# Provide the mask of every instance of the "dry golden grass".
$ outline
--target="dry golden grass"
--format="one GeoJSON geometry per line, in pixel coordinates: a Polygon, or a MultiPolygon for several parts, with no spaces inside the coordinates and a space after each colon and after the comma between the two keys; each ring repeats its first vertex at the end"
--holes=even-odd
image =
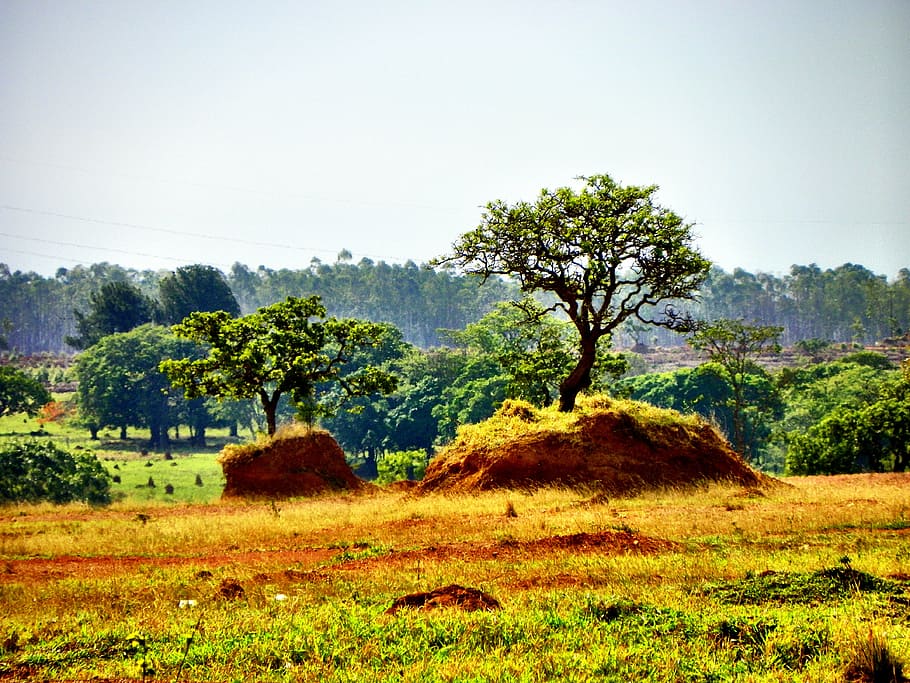
{"type": "Polygon", "coordinates": [[[910,659],[910,630],[885,601],[858,594],[849,600],[805,606],[720,604],[704,592],[707,585],[775,572],[812,572],[839,565],[846,555],[855,569],[881,577],[910,574],[910,538],[907,521],[910,476],[794,479],[759,492],[721,485],[612,499],[561,489],[418,496],[392,491],[270,503],[157,506],[114,505],[99,511],[80,506],[14,506],[0,509],[0,628],[7,634],[0,669],[57,679],[102,677],[137,680],[145,653],[130,644],[140,634],[164,679],[173,680],[188,636],[204,614],[204,632],[196,632],[184,674],[187,680],[351,680],[356,677],[414,680],[509,680],[509,672],[528,672],[534,680],[564,680],[577,670],[576,680],[601,680],[600,672],[613,672],[615,680],[699,680],[699,672],[714,671],[716,680],[837,681],[872,632],[875,646],[899,662],[910,659]],[[382,615],[396,596],[455,583],[481,588],[502,602],[503,612],[489,615],[382,615]],[[655,554],[533,545],[560,535],[604,532],[672,540],[673,548],[655,554]],[[766,641],[753,645],[722,640],[723,629],[755,628],[773,624],[766,641]],[[212,599],[220,580],[229,577],[241,581],[246,593],[236,603],[212,599]],[[631,605],[632,612],[614,622],[596,615],[611,605],[631,605]],[[201,611],[181,610],[176,606],[183,599],[197,600],[201,611]]]}

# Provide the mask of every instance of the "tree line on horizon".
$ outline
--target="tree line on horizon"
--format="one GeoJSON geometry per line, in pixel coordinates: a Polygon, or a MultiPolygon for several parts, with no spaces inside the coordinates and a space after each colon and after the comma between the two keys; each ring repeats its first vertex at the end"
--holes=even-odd
{"type": "MultiPolygon", "coordinates": [[[[221,276],[243,315],[290,297],[320,295],[331,315],[391,323],[400,329],[406,342],[425,349],[445,344],[441,330],[462,329],[491,311],[499,303],[517,298],[518,285],[504,278],[489,278],[482,285],[479,277],[407,262],[399,265],[365,259],[353,263],[348,252],[342,252],[333,264],[314,259],[307,268],[274,270],[261,266],[254,270],[238,262],[221,276]]],[[[784,277],[736,268],[732,273],[713,266],[694,302],[686,302],[685,309],[700,319],[740,318],[756,324],[782,326],[781,343],[791,345],[802,340],[819,339],[834,343],[869,344],[910,331],[910,268],[903,268],[892,282],[860,265],[848,263],[833,269],[796,265],[784,277]]],[[[13,270],[0,262],[0,334],[9,351],[23,355],[76,353],[79,323],[104,285],[122,283],[138,290],[155,310],[152,319],[171,324],[182,319],[177,271],[132,270],[108,262],[59,270],[53,277],[13,270]]],[[[682,345],[682,338],[670,331],[627,323],[614,338],[614,347],[682,345]]]]}

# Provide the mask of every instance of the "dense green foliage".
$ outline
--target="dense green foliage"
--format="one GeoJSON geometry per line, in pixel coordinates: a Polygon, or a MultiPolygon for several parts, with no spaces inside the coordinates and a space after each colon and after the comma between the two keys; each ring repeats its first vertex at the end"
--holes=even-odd
{"type": "Polygon", "coordinates": [[[175,272],[162,278],[159,284],[160,305],[164,321],[170,324],[178,323],[193,312],[225,311],[232,316],[240,315],[240,308],[229,286],[221,272],[210,266],[196,264],[178,268],[175,272]]]}
{"type": "Polygon", "coordinates": [[[110,502],[110,478],[94,454],[87,452],[71,453],[46,440],[33,440],[6,442],[0,446],[0,502],[42,502],[62,503],[81,501],[93,504],[105,504],[110,502]]]}
{"type": "MultiPolygon", "coordinates": [[[[718,363],[708,362],[696,368],[659,373],[650,373],[622,379],[613,389],[617,394],[665,408],[671,408],[684,413],[697,413],[718,426],[725,435],[732,439],[735,429],[733,384],[728,370],[718,363]]],[[[781,464],[775,464],[770,441],[775,421],[782,416],[784,407],[780,394],[771,377],[757,365],[739,378],[740,392],[739,424],[742,454],[755,466],[767,469],[782,469],[781,464]]]]}
{"type": "Polygon", "coordinates": [[[150,430],[150,445],[154,448],[165,447],[169,439],[168,430],[181,422],[193,424],[204,434],[204,428],[212,421],[201,402],[190,405],[183,401],[181,392],[173,390],[168,379],[159,369],[159,364],[166,359],[190,356],[198,353],[196,345],[177,338],[165,327],[147,324],[125,333],[114,334],[105,337],[77,357],[75,370],[78,381],[78,396],[81,421],[95,433],[101,428],[108,426],[120,428],[121,437],[125,439],[127,427],[142,427],[150,430]]]}
{"type": "Polygon", "coordinates": [[[24,413],[34,415],[42,406],[51,401],[51,396],[42,383],[16,368],[4,365],[0,367],[0,417],[7,414],[24,413]]]}
{"type": "Polygon", "coordinates": [[[192,313],[172,329],[180,337],[205,345],[207,352],[203,358],[172,356],[161,361],[161,368],[175,385],[184,389],[188,398],[211,397],[221,399],[259,399],[265,414],[269,434],[275,433],[278,404],[283,396],[289,396],[294,404],[310,419],[335,411],[330,398],[324,397],[337,386],[342,388],[345,396],[362,396],[393,391],[396,383],[395,377],[374,365],[352,363],[358,353],[366,349],[382,347],[389,330],[388,326],[359,320],[329,317],[318,296],[304,298],[290,298],[239,318],[233,318],[225,311],[192,313]]]}
{"type": "Polygon", "coordinates": [[[793,474],[825,474],[891,470],[903,472],[910,466],[910,361],[905,361],[902,374],[878,381],[875,399],[866,403],[858,401],[852,405],[842,404],[826,414],[804,432],[793,432],[789,443],[788,466],[793,474]]]}
{"type": "MultiPolygon", "coordinates": [[[[655,325],[669,325],[665,316],[653,310],[660,305],[693,298],[711,265],[695,248],[691,225],[653,200],[658,187],[623,187],[605,174],[582,178],[584,185],[579,193],[566,186],[553,191],[543,189],[534,204],[523,201],[510,205],[500,200],[488,203],[478,228],[459,237],[451,254],[436,263],[451,264],[485,279],[495,276],[515,277],[523,293],[545,292],[555,297],[554,307],[567,315],[578,335],[578,351],[573,369],[559,382],[559,410],[572,411],[578,394],[591,386],[598,345],[628,319],[655,325]]],[[[528,316],[540,315],[535,309],[528,316]]]]}
{"type": "Polygon", "coordinates": [[[86,349],[107,335],[129,331],[143,324],[153,322],[157,316],[157,305],[155,301],[144,295],[138,287],[122,280],[103,284],[99,291],[92,293],[89,298],[90,310],[86,313],[74,311],[76,327],[78,336],[68,336],[64,339],[68,345],[76,349],[86,349]]]}

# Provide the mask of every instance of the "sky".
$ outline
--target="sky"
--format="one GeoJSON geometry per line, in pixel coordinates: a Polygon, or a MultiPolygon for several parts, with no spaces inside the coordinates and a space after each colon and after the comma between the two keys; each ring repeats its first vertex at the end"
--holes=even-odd
{"type": "Polygon", "coordinates": [[[255,268],[307,268],[314,258],[331,263],[346,249],[358,260],[422,263],[447,253],[460,235],[478,226],[486,202],[533,200],[542,188],[578,187],[577,176],[605,173],[625,185],[659,185],[658,202],[692,223],[698,249],[720,267],[784,275],[795,264],[831,268],[854,262],[891,279],[910,264],[910,1],[884,0],[449,1],[319,2],[304,0],[237,2],[230,0],[0,0],[0,264],[49,276],[59,269],[105,261],[143,270],[205,262],[226,271],[236,262],[255,268]]]}

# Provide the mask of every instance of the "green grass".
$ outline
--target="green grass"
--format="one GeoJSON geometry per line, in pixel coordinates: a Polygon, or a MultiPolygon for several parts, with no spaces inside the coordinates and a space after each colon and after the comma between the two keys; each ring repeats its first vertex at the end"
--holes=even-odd
{"type": "MultiPolygon", "coordinates": [[[[902,529],[883,528],[886,521],[900,518],[907,485],[806,479],[753,498],[740,498],[732,487],[658,492],[647,496],[593,503],[572,491],[495,492],[474,496],[410,496],[392,492],[269,503],[195,505],[176,508],[122,501],[100,511],[79,506],[10,508],[0,511],[0,623],[0,676],[37,680],[89,679],[319,681],[842,681],[848,667],[869,659],[879,666],[910,660],[910,621],[906,616],[910,541],[902,529]],[[559,534],[619,528],[678,542],[678,550],[646,555],[564,549],[530,553],[519,544],[559,534]],[[389,616],[384,611],[401,595],[454,583],[480,588],[500,600],[502,610],[485,613],[403,611],[389,616]],[[141,559],[127,570],[76,572],[46,580],[27,580],[18,558],[70,556],[141,559]],[[237,580],[245,591],[238,599],[220,598],[218,587],[226,579],[237,580]],[[507,500],[518,516],[506,516],[507,500]]],[[[171,465],[161,459],[148,469],[138,457],[127,462],[142,473],[171,465]]]]}
{"type": "Polygon", "coordinates": [[[176,454],[170,461],[159,455],[145,457],[102,455],[102,461],[111,476],[120,478],[111,484],[112,500],[134,503],[158,502],[163,503],[209,503],[218,500],[225,483],[221,466],[212,454],[176,454]],[[171,493],[167,493],[167,486],[173,487],[171,493]]]}
{"type": "Polygon", "coordinates": [[[223,446],[239,441],[228,437],[226,429],[208,430],[206,448],[195,447],[185,438],[172,441],[167,451],[148,451],[146,430],[129,430],[127,440],[119,440],[119,431],[102,430],[97,440],[92,440],[88,431],[63,422],[53,422],[42,425],[36,419],[20,415],[0,417],[0,440],[37,438],[50,440],[67,450],[80,449],[89,450],[95,454],[112,477],[119,477],[121,481],[111,483],[111,494],[114,501],[138,504],[155,503],[209,503],[218,500],[225,484],[222,469],[216,459],[223,446]],[[173,494],[165,493],[168,485],[173,486],[173,494]],[[150,476],[155,487],[148,485],[150,476]],[[201,479],[202,485],[197,485],[197,476],[201,479]],[[172,459],[166,460],[168,453],[172,459]]]}
{"type": "MultiPolygon", "coordinates": [[[[110,507],[28,505],[0,507],[0,680],[312,681],[750,681],[841,681],[865,667],[881,670],[910,663],[910,537],[906,535],[910,478],[796,478],[760,493],[721,485],[613,499],[560,489],[421,496],[389,491],[277,502],[220,502],[221,469],[215,457],[226,436],[219,433],[206,450],[175,444],[169,461],[162,452],[142,454],[142,438],[121,442],[108,433],[99,444],[67,426],[48,425],[48,435],[63,445],[93,447],[107,470],[120,477],[110,507]],[[385,612],[397,597],[454,583],[479,588],[497,598],[503,609],[492,612],[385,612]],[[618,530],[673,541],[676,549],[652,555],[566,548],[531,551],[533,543],[552,536],[618,530]],[[244,587],[239,599],[222,598],[218,587],[228,579],[244,587]]],[[[38,426],[2,419],[0,439],[38,426]]]]}

